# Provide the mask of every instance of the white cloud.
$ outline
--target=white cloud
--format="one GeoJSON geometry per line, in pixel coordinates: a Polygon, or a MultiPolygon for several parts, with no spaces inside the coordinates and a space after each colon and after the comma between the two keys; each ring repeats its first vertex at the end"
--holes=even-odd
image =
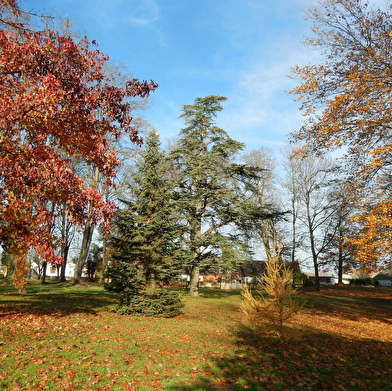
{"type": "Polygon", "coordinates": [[[141,25],[145,25],[150,24],[155,22],[159,19],[160,11],[158,5],[155,0],[140,0],[136,2],[138,5],[130,10],[131,14],[122,18],[123,21],[129,21],[133,24],[141,25]]]}
{"type": "Polygon", "coordinates": [[[156,0],[98,0],[94,6],[88,9],[88,13],[105,31],[114,30],[127,25],[148,26],[159,20],[160,14],[160,10],[156,0]]]}
{"type": "Polygon", "coordinates": [[[238,71],[236,76],[238,81],[230,94],[230,99],[225,110],[220,116],[220,126],[233,134],[238,134],[250,149],[265,145],[277,145],[285,143],[287,139],[286,135],[292,131],[298,129],[302,123],[302,117],[298,109],[298,105],[287,92],[297,85],[296,81],[289,78],[290,68],[297,64],[304,64],[317,61],[318,53],[310,50],[301,44],[299,36],[294,34],[295,37],[281,36],[268,46],[264,42],[258,47],[259,54],[255,53],[247,70],[238,71]]]}

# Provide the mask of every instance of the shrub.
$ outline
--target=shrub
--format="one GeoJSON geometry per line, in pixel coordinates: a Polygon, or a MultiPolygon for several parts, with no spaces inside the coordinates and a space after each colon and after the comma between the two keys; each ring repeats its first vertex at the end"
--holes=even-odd
{"type": "Polygon", "coordinates": [[[262,275],[264,283],[264,291],[258,291],[260,298],[254,297],[251,290],[248,285],[244,285],[242,293],[243,301],[241,305],[243,323],[258,332],[275,332],[281,340],[285,337],[283,327],[285,322],[294,314],[300,310],[300,303],[293,297],[296,292],[292,285],[292,272],[284,264],[273,258],[266,263],[266,272],[262,275]]]}
{"type": "Polygon", "coordinates": [[[309,281],[311,282],[306,274],[302,273],[296,273],[294,276],[294,280],[295,284],[301,284],[305,286],[309,283],[309,281]]]}
{"type": "Polygon", "coordinates": [[[371,278],[356,278],[358,279],[353,279],[350,281],[350,285],[378,285],[378,281],[375,280],[371,278]]]}
{"type": "Polygon", "coordinates": [[[144,279],[140,275],[140,270],[132,263],[119,261],[114,265],[109,268],[107,276],[108,280],[104,287],[110,291],[119,293],[119,304],[113,311],[120,314],[140,314],[153,317],[173,317],[181,314],[181,308],[183,307],[179,293],[171,292],[162,289],[150,291],[146,291],[144,279]]]}

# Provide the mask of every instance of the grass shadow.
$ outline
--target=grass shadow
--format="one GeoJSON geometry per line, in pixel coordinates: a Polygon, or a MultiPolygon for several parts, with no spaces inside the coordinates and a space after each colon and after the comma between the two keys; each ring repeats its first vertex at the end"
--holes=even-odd
{"type": "Polygon", "coordinates": [[[338,316],[343,319],[364,321],[364,319],[375,320],[385,323],[392,324],[392,290],[372,288],[371,295],[367,294],[366,289],[353,287],[331,287],[322,289],[320,292],[305,291],[301,293],[302,298],[311,297],[311,300],[305,300],[304,305],[304,309],[311,310],[320,315],[338,316]]]}
{"type": "Polygon", "coordinates": [[[220,299],[241,296],[241,291],[239,290],[226,290],[215,288],[201,288],[199,292],[199,296],[205,298],[209,298],[220,299]]]}
{"type": "Polygon", "coordinates": [[[289,342],[281,342],[273,336],[257,334],[243,327],[235,329],[236,350],[214,360],[213,366],[209,365],[204,368],[204,374],[190,381],[179,383],[168,390],[174,391],[231,390],[277,390],[370,391],[387,391],[391,389],[392,379],[392,340],[387,337],[383,340],[362,337],[361,333],[348,335],[341,333],[338,325],[340,320],[354,320],[362,323],[370,320],[384,322],[384,331],[387,335],[392,312],[392,292],[386,290],[372,291],[371,296],[367,290],[346,288],[324,289],[320,292],[302,292],[301,295],[309,298],[304,304],[304,311],[321,319],[326,315],[325,322],[335,317],[336,327],[320,328],[320,324],[298,324],[287,326],[287,334],[292,336],[289,342]]]}
{"type": "Polygon", "coordinates": [[[388,391],[392,382],[392,374],[390,370],[392,363],[392,343],[384,343],[368,339],[364,340],[350,339],[308,328],[301,331],[301,338],[289,342],[281,343],[276,338],[266,336],[262,337],[244,328],[239,328],[237,332],[237,342],[238,348],[234,353],[216,361],[213,370],[208,368],[210,375],[197,378],[187,384],[181,383],[168,389],[172,391],[233,390],[239,391],[244,389],[257,391],[264,390],[316,390],[331,391],[342,390],[359,391],[388,391]]]}
{"type": "Polygon", "coordinates": [[[108,309],[117,302],[115,295],[102,289],[102,286],[82,285],[75,285],[70,283],[52,282],[45,284],[41,284],[35,281],[29,283],[25,293],[20,293],[14,288],[7,285],[0,285],[0,317],[3,316],[22,313],[26,314],[64,316],[74,313],[83,313],[94,314],[108,309]]]}

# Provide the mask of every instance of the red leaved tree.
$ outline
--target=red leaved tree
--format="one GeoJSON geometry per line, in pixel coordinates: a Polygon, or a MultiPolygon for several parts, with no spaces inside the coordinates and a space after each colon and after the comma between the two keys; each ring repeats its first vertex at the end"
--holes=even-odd
{"type": "Polygon", "coordinates": [[[13,0],[0,0],[0,244],[15,257],[16,264],[15,285],[23,290],[26,264],[25,258],[29,248],[33,246],[47,263],[62,262],[54,254],[53,249],[59,242],[52,229],[58,205],[65,205],[68,211],[69,220],[77,224],[88,222],[94,225],[103,222],[108,222],[113,212],[113,205],[104,201],[98,192],[86,186],[84,181],[72,171],[69,162],[71,157],[82,157],[88,164],[97,168],[110,184],[119,163],[108,142],[127,132],[132,143],[140,143],[141,139],[131,124],[132,118],[128,98],[146,96],[158,86],[155,82],[140,82],[135,79],[128,81],[125,88],[116,87],[103,71],[103,65],[109,58],[96,50],[87,39],[77,41],[51,30],[35,31],[23,24],[23,14],[13,0]]]}

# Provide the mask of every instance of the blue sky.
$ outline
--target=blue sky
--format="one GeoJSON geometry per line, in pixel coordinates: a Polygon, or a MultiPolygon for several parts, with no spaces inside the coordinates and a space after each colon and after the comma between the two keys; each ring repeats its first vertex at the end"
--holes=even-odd
{"type": "Polygon", "coordinates": [[[53,12],[77,22],[77,29],[85,32],[89,38],[97,41],[100,50],[109,55],[111,60],[129,67],[128,71],[141,80],[155,80],[160,86],[153,94],[152,105],[146,114],[147,119],[157,130],[163,140],[174,138],[183,126],[183,120],[178,118],[183,104],[192,104],[195,98],[214,94],[228,97],[224,111],[218,115],[217,124],[229,133],[232,138],[245,143],[247,150],[267,147],[277,151],[287,140],[287,134],[300,127],[302,119],[297,104],[287,92],[297,83],[287,77],[292,65],[312,63],[317,54],[301,44],[305,35],[310,34],[310,23],[303,20],[303,8],[315,0],[106,0],[21,0],[22,9],[46,12],[53,12]]]}

